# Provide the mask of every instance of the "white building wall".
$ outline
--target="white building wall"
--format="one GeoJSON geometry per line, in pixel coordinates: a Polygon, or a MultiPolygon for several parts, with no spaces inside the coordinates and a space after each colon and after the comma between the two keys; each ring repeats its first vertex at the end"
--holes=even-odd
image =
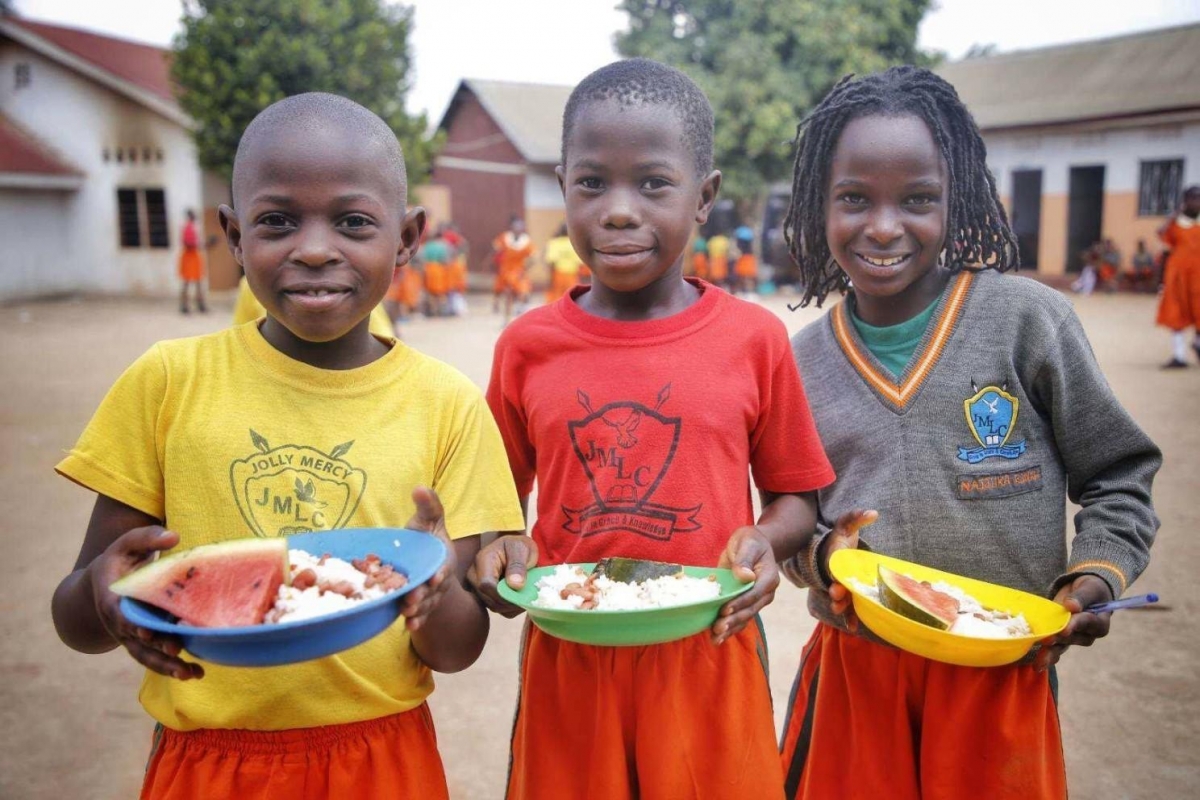
{"type": "Polygon", "coordinates": [[[531,165],[526,173],[525,182],[525,208],[544,210],[551,209],[560,210],[565,208],[562,194],[553,166],[531,165]]]}
{"type": "Polygon", "coordinates": [[[984,137],[988,152],[988,162],[999,183],[1001,195],[1011,195],[1013,170],[1043,169],[1043,193],[1064,194],[1068,191],[1070,167],[1105,165],[1105,192],[1138,192],[1139,161],[1184,158],[1185,185],[1200,183],[1200,122],[1186,123],[1074,133],[987,133],[984,137]]]}
{"type": "Polygon", "coordinates": [[[68,236],[63,222],[70,218],[73,194],[59,191],[0,189],[0,273],[0,299],[15,298],[75,291],[79,278],[77,267],[72,263],[68,236]]]}
{"type": "Polygon", "coordinates": [[[1200,119],[1165,124],[1114,122],[1106,128],[1098,125],[1084,129],[986,133],[984,137],[988,152],[988,164],[997,180],[1000,193],[1007,203],[1012,197],[1014,170],[1042,170],[1042,187],[1037,270],[1047,276],[1061,275],[1067,270],[1069,241],[1069,175],[1073,167],[1101,166],[1105,167],[1100,236],[1111,239],[1127,259],[1141,240],[1154,252],[1161,246],[1156,233],[1164,218],[1157,216],[1141,216],[1138,209],[1141,161],[1176,159],[1184,160],[1183,186],[1200,184],[1200,119]]]}
{"type": "MultiPolygon", "coordinates": [[[[12,80],[0,80],[0,111],[41,138],[85,174],[82,188],[68,197],[64,216],[56,224],[55,236],[66,240],[70,257],[57,268],[66,275],[60,280],[45,279],[45,291],[57,291],[66,282],[75,290],[116,293],[168,294],[178,290],[177,266],[185,208],[193,208],[199,216],[202,208],[202,178],[191,137],[182,126],[11,41],[0,46],[0,76],[11,76],[16,62],[31,64],[31,85],[17,90],[12,80]],[[121,248],[119,239],[116,188],[161,188],[165,191],[170,245],[166,248],[121,248]],[[103,161],[103,148],[138,148],[138,162],[103,161]],[[143,162],[142,150],[163,150],[163,161],[143,162]]],[[[0,249],[0,259],[30,259],[40,245],[25,244],[0,249]]],[[[18,266],[13,272],[29,275],[27,268],[18,266]]]]}

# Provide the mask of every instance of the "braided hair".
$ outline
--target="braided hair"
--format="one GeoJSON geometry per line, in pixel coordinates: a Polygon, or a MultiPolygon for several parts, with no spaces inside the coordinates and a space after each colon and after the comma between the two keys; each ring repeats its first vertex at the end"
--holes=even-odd
{"type": "Polygon", "coordinates": [[[928,70],[910,66],[899,66],[855,80],[853,75],[844,76],[797,128],[797,151],[794,167],[791,201],[784,223],[784,235],[791,255],[799,267],[805,290],[800,306],[807,306],[814,298],[819,308],[830,291],[846,292],[850,280],[831,255],[825,231],[825,215],[831,159],[842,131],[850,120],[871,115],[914,116],[926,123],[947,166],[949,183],[946,237],[941,259],[948,271],[993,269],[1002,272],[1019,266],[1017,243],[997,194],[995,179],[986,166],[986,149],[976,124],[950,83],[928,70]]]}

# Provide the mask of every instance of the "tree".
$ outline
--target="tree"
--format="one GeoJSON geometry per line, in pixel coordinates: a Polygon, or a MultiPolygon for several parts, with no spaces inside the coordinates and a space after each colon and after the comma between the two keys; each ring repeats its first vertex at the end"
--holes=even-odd
{"type": "Polygon", "coordinates": [[[229,177],[241,132],[261,109],[286,96],[311,91],[327,91],[349,97],[378,114],[394,129],[403,147],[411,184],[428,176],[437,142],[426,137],[426,116],[410,117],[403,106],[410,84],[411,56],[407,39],[412,26],[412,11],[409,7],[385,5],[381,0],[184,0],[183,31],[175,38],[172,77],[181,88],[180,105],[198,123],[194,135],[201,165],[229,177]]]}
{"type": "Polygon", "coordinates": [[[901,63],[930,64],[933,58],[916,50],[916,29],[931,0],[623,0],[618,7],[629,16],[629,30],[615,35],[617,49],[624,56],[644,56],[668,63],[688,73],[708,95],[717,117],[714,144],[716,164],[725,176],[722,192],[738,201],[744,210],[759,200],[768,184],[790,180],[792,148],[797,123],[844,74],[863,74],[901,63]]]}

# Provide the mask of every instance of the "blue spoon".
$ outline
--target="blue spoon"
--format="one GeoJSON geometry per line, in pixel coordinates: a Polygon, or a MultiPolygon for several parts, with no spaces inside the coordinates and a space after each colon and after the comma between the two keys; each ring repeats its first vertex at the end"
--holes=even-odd
{"type": "Polygon", "coordinates": [[[1099,614],[1124,609],[1137,608],[1156,603],[1159,599],[1158,595],[1153,593],[1140,595],[1093,605],[1083,610],[1087,613],[1099,614]]]}

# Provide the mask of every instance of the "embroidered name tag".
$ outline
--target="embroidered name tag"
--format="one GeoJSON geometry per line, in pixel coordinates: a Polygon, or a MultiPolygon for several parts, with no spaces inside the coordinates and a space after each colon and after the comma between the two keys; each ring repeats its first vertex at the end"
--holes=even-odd
{"type": "Polygon", "coordinates": [[[957,479],[957,490],[959,498],[966,500],[1000,498],[1041,490],[1043,485],[1042,471],[1039,465],[1024,469],[1000,473],[965,475],[959,475],[957,479]]]}

